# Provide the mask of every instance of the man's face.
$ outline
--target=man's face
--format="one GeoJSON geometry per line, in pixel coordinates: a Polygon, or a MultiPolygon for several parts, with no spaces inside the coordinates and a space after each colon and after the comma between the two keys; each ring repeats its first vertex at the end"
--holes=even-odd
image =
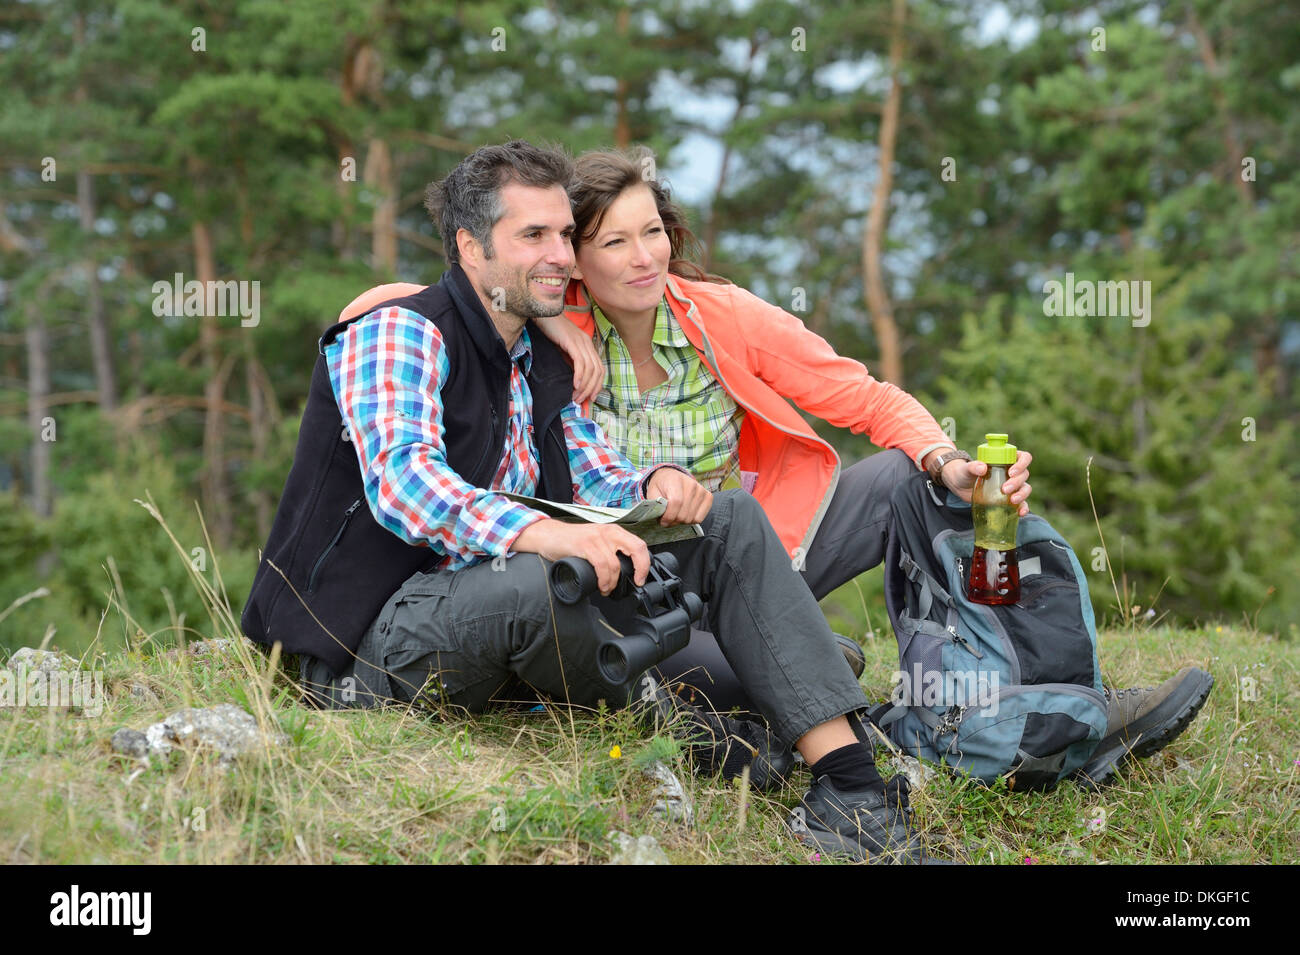
{"type": "Polygon", "coordinates": [[[528,319],[558,315],[563,311],[565,289],[575,262],[571,239],[574,223],[567,194],[562,186],[534,187],[511,182],[500,189],[505,213],[492,230],[491,239],[493,254],[489,259],[480,245],[473,244],[474,255],[462,255],[463,264],[493,320],[504,315],[515,317],[521,324],[528,319]]]}

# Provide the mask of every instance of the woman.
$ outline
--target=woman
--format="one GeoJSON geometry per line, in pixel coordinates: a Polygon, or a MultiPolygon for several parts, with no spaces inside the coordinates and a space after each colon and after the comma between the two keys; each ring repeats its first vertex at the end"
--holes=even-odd
{"type": "MultiPolygon", "coordinates": [[[[649,152],[598,151],[580,156],[571,197],[574,209],[576,268],[569,286],[565,316],[536,321],[568,354],[583,356],[575,364],[584,409],[636,466],[665,461],[686,466],[710,491],[740,485],[757,497],[817,599],[883,560],[890,489],[921,467],[967,502],[984,465],[957,451],[924,406],[898,387],[872,378],[861,362],[839,356],[796,317],[702,270],[687,258],[697,242],[661,182],[642,173],[651,166],[649,152]],[[832,424],[865,434],[886,450],[842,470],[837,452],[811,429],[785,399],[832,424]],[[602,387],[595,389],[592,360],[600,360],[602,387]]],[[[1029,453],[1021,451],[1002,488],[1027,516],[1029,453]]]]}

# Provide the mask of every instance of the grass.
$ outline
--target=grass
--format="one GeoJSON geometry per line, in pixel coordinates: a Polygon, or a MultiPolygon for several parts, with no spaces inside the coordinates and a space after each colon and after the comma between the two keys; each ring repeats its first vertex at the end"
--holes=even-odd
{"type": "MultiPolygon", "coordinates": [[[[611,831],[653,835],[672,861],[682,863],[825,863],[794,842],[783,821],[809,781],[803,769],[779,792],[764,795],[720,779],[693,777],[672,740],[647,736],[627,713],[549,706],[543,714],[508,710],[470,718],[410,710],[320,712],[304,708],[277,662],[235,641],[228,652],[202,656],[167,649],[174,633],[138,634],[124,651],[87,651],[80,666],[103,672],[105,701],[99,716],[47,707],[0,707],[0,863],[601,863],[614,856],[611,831]],[[143,728],[177,709],[232,701],[288,734],[289,744],[243,757],[228,771],[211,755],[184,752],[146,766],[112,752],[109,740],[119,727],[143,728]],[[671,823],[653,812],[654,784],[640,768],[657,757],[673,765],[694,801],[695,824],[671,823]]],[[[1130,765],[1115,785],[1094,794],[1067,783],[1050,793],[1017,793],[938,773],[912,794],[918,825],[941,854],[977,864],[1294,862],[1300,854],[1300,689],[1300,641],[1217,624],[1191,629],[1143,624],[1129,614],[1126,624],[1101,633],[1101,655],[1108,684],[1150,686],[1189,662],[1215,674],[1216,686],[1203,712],[1177,741],[1152,758],[1130,765]]],[[[897,654],[885,620],[852,585],[827,599],[828,614],[865,646],[867,697],[884,700],[897,654]]],[[[215,567],[210,576],[193,575],[209,606],[208,636],[236,637],[238,630],[215,567]]],[[[887,770],[893,757],[877,751],[887,770]]]]}

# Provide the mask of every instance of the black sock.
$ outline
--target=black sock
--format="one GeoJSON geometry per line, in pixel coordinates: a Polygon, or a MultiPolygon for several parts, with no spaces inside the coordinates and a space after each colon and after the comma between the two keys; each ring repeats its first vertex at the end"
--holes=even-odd
{"type": "Polygon", "coordinates": [[[876,768],[872,751],[863,742],[856,742],[839,748],[825,755],[809,768],[815,778],[826,777],[834,788],[841,791],[860,791],[866,789],[883,789],[883,781],[876,768]]]}

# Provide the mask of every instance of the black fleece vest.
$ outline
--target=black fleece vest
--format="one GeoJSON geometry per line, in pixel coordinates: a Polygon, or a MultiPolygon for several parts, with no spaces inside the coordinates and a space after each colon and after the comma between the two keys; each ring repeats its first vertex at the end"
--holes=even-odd
{"type": "MultiPolygon", "coordinates": [[[[282,652],[315,656],[336,673],[343,668],[384,603],[415,570],[429,569],[441,560],[428,547],[408,544],[376,521],[365,499],[356,449],[346,432],[325,364],[324,349],[348,325],[373,308],[331,326],[322,336],[292,465],[241,621],[245,635],[263,644],[282,643],[282,652]]],[[[501,462],[508,426],[510,359],[501,339],[462,269],[454,265],[437,283],[410,296],[391,300],[374,307],[402,306],[437,326],[449,361],[449,378],[441,383],[445,452],[450,466],[472,486],[487,488],[501,462]]],[[[572,484],[560,413],[572,396],[572,371],[556,347],[530,322],[527,326],[534,356],[527,380],[531,391],[540,474],[537,496],[560,502],[572,501],[572,484]]]]}

